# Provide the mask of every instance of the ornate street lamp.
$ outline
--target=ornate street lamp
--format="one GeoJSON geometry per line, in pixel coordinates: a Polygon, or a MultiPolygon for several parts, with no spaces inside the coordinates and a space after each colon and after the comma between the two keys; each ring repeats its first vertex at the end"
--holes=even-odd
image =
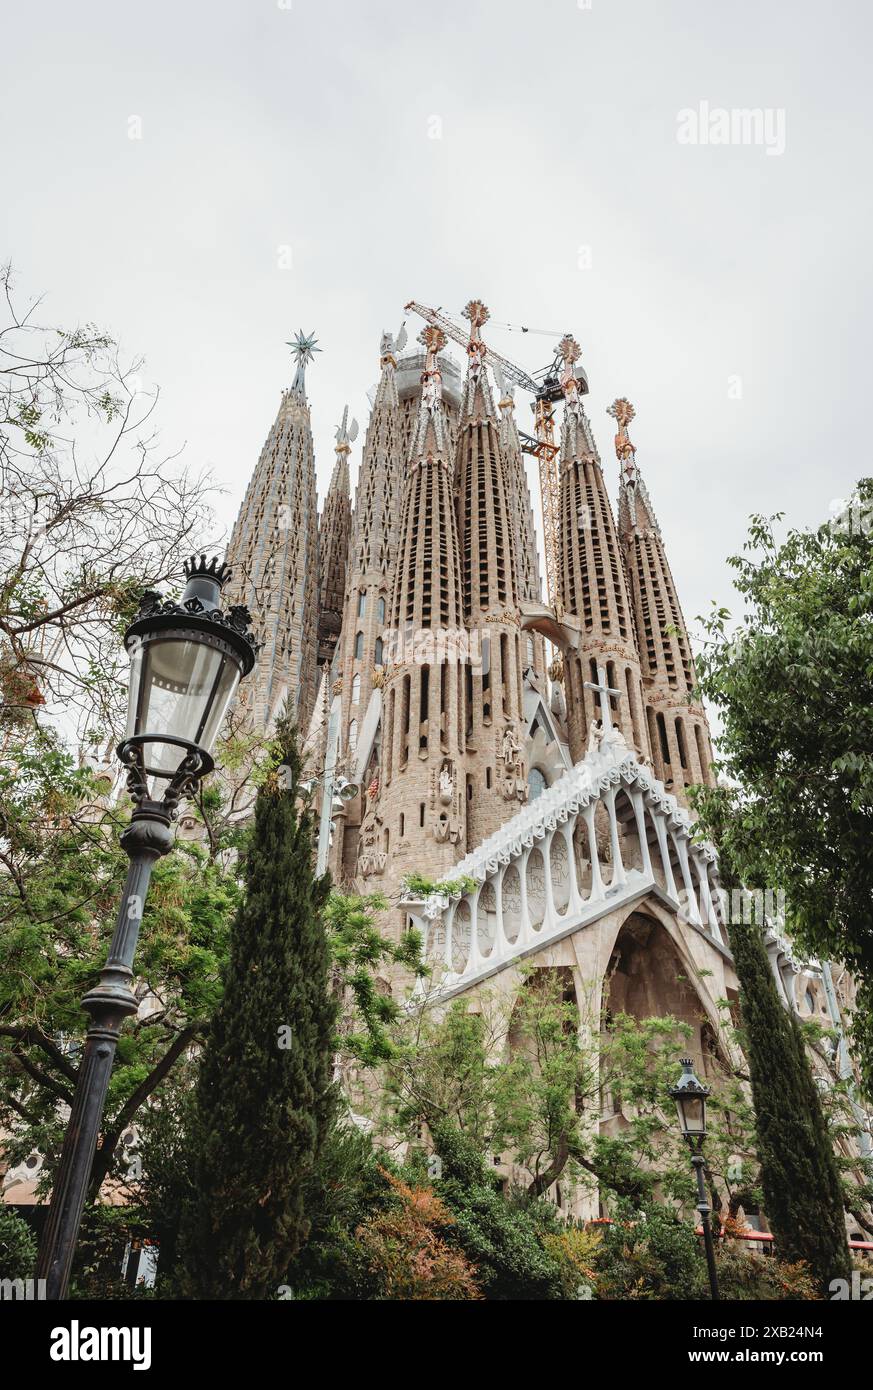
{"type": "Polygon", "coordinates": [[[239,681],[255,664],[255,645],[247,607],[220,608],[221,587],[230,576],[226,567],[201,555],[185,563],[186,586],[180,602],[165,601],[155,592],[144,593],[137,616],[123,638],[131,661],[127,729],[116,754],[127,770],[127,785],[136,807],[121,840],[130,862],[112,942],[98,983],[81,1002],[91,1019],[81,1059],[73,1104],[52,1192],[51,1207],[40,1250],[38,1276],[46,1281],[46,1298],[61,1299],[65,1297],[118,1038],[125,1018],[137,1012],[138,1003],[131,989],[133,962],[145,900],[154,864],[172,848],[179,805],[214,766],[210,752],[239,681]]]}
{"type": "Polygon", "coordinates": [[[697,1209],[701,1217],[712,1301],[720,1300],[710,1218],[711,1209],[706,1198],[703,1171],[705,1163],[702,1148],[706,1133],[706,1101],[711,1089],[702,1084],[694,1073],[692,1059],[684,1058],[680,1060],[683,1070],[678,1082],[669,1092],[676,1105],[682,1133],[691,1150],[691,1162],[696,1174],[698,1197],[697,1209]]]}

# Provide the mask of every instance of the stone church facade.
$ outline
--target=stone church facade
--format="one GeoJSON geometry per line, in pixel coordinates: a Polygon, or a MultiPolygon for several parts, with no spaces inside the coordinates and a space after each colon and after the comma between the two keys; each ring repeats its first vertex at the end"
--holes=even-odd
{"type": "MultiPolygon", "coordinates": [[[[429,325],[404,355],[405,334],[381,336],[378,381],[363,442],[353,506],[349,480],[350,439],[345,420],[337,433],[336,464],[319,523],[315,511],[315,462],[301,359],[244,500],[228,554],[241,594],[264,623],[264,643],[248,697],[255,718],[267,725],[290,692],[314,776],[332,753],[356,795],[333,805],[329,866],[339,887],[387,897],[386,932],[419,926],[432,973],[420,991],[429,1004],[496,993],[510,1007],[533,969],[557,971],[585,1018],[599,1021],[605,1011],[680,1017],[692,1028],[689,1052],[703,1078],[726,1048],[718,1001],[736,1002],[738,993],[714,848],[696,839],[687,790],[714,777],[707,716],[696,694],[691,645],[660,526],[629,433],[634,408],[623,397],[613,403],[619,493],[615,510],[572,360],[565,363],[559,462],[558,588],[550,603],[542,591],[534,515],[511,392],[489,373],[485,305],[468,303],[467,364],[459,371],[440,328],[429,325]],[[331,712],[338,735],[334,751],[326,746],[331,712]]],[[[798,962],[775,925],[767,941],[785,1003],[803,1015],[811,996],[822,1023],[841,1030],[839,993],[818,962],[798,962]]],[[[385,985],[403,993],[409,982],[395,979],[385,985]]],[[[603,1127],[623,1123],[604,1110],[603,1127]]]]}

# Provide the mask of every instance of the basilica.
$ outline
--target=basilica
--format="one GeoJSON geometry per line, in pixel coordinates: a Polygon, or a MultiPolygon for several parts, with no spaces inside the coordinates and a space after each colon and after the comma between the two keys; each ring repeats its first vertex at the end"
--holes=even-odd
{"type": "MultiPolygon", "coordinates": [[[[694,1065],[704,1079],[725,1047],[720,1010],[738,994],[715,849],[697,836],[688,789],[714,780],[710,727],[697,694],[691,646],[661,528],[631,434],[634,409],[625,397],[613,402],[616,502],[583,401],[589,387],[570,334],[557,345],[553,376],[533,383],[536,438],[520,428],[519,373],[487,343],[488,309],[471,299],[464,328],[429,310],[416,347],[407,349],[407,329],[380,337],[379,366],[352,499],[350,462],[358,426],[342,416],[329,490],[318,515],[313,434],[304,376],[315,342],[301,332],[294,344],[296,368],[249,484],[228,549],[236,597],[257,615],[261,645],[258,665],[241,697],[248,718],[267,730],[287,703],[295,714],[330,831],[323,848],[335,883],[347,891],[385,895],[385,931],[420,928],[431,973],[417,992],[441,1000],[488,990],[511,1002],[533,970],[552,970],[584,1017],[674,1015],[689,1024],[694,1065]],[[529,452],[540,462],[543,536],[540,547],[524,458],[529,452]],[[467,357],[462,370],[447,349],[452,336],[467,357]]],[[[823,963],[797,960],[775,917],[761,924],[784,1005],[840,1033],[850,982],[823,963]]],[[[622,1124],[621,1116],[603,1112],[603,1126],[622,1124]]]]}

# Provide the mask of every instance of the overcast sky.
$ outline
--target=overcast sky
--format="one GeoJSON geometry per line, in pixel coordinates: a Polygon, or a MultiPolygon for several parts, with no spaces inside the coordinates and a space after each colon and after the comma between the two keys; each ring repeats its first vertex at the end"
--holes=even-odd
{"type": "MultiPolygon", "coordinates": [[[[161,434],[168,448],[186,440],[189,463],[210,465],[225,488],[221,520],[230,525],[292,369],[285,342],[299,327],[317,332],[323,351],[308,372],[321,493],[332,470],[334,429],[346,402],[364,426],[382,328],[397,329],[410,297],[458,312],[472,295],[485,299],[495,320],[576,334],[591,383],[589,409],[614,498],[618,473],[606,405],[626,394],[638,410],[631,433],[666,539],[686,616],[731,599],[726,555],[741,545],[749,512],[784,510],[792,523],[815,524],[869,467],[864,437],[870,351],[870,6],[862,0],[731,0],[589,0],[443,0],[427,5],[384,0],[152,0],[146,5],[47,0],[6,10],[1,109],[4,185],[0,252],[17,266],[21,291],[48,295],[44,317],[65,325],[91,319],[146,356],[148,376],[162,387],[161,434]],[[763,109],[767,144],[688,144],[689,110],[763,109]]],[[[530,370],[547,360],[550,339],[488,331],[485,339],[530,370]]]]}

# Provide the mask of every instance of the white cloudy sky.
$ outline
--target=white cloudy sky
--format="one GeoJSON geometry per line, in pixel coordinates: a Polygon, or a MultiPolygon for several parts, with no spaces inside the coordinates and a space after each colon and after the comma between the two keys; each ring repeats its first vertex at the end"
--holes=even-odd
{"type": "MultiPolygon", "coordinates": [[[[230,524],[290,373],[286,341],[298,327],[316,330],[324,351],[309,374],[321,489],[330,475],[334,428],[345,402],[364,424],[382,328],[396,328],[410,297],[458,311],[473,294],[486,299],[496,320],[576,333],[591,382],[590,410],[614,494],[617,471],[605,407],[622,393],[638,408],[633,437],[655,501],[688,617],[730,594],[725,555],[741,544],[749,512],[785,510],[794,523],[815,523],[868,467],[860,407],[866,396],[871,310],[868,70],[871,8],[862,0],[731,0],[589,0],[444,0],[428,5],[385,0],[153,0],[147,5],[43,0],[8,10],[4,23],[2,122],[4,185],[0,254],[14,260],[22,291],[47,292],[47,315],[60,323],[95,320],[147,358],[148,375],[162,386],[161,425],[167,447],[185,440],[191,465],[210,464],[225,488],[221,520],[230,524]],[[774,158],[757,146],[688,146],[677,141],[677,112],[703,101],[713,108],[763,107],[785,112],[785,153],[774,158]],[[134,115],[142,121],[142,140],[127,138],[134,115]],[[731,377],[741,378],[742,399],[728,396],[731,377]],[[293,267],[280,269],[279,249],[288,245],[293,267]]],[[[548,339],[491,333],[493,344],[531,369],[544,361],[548,339]]]]}

